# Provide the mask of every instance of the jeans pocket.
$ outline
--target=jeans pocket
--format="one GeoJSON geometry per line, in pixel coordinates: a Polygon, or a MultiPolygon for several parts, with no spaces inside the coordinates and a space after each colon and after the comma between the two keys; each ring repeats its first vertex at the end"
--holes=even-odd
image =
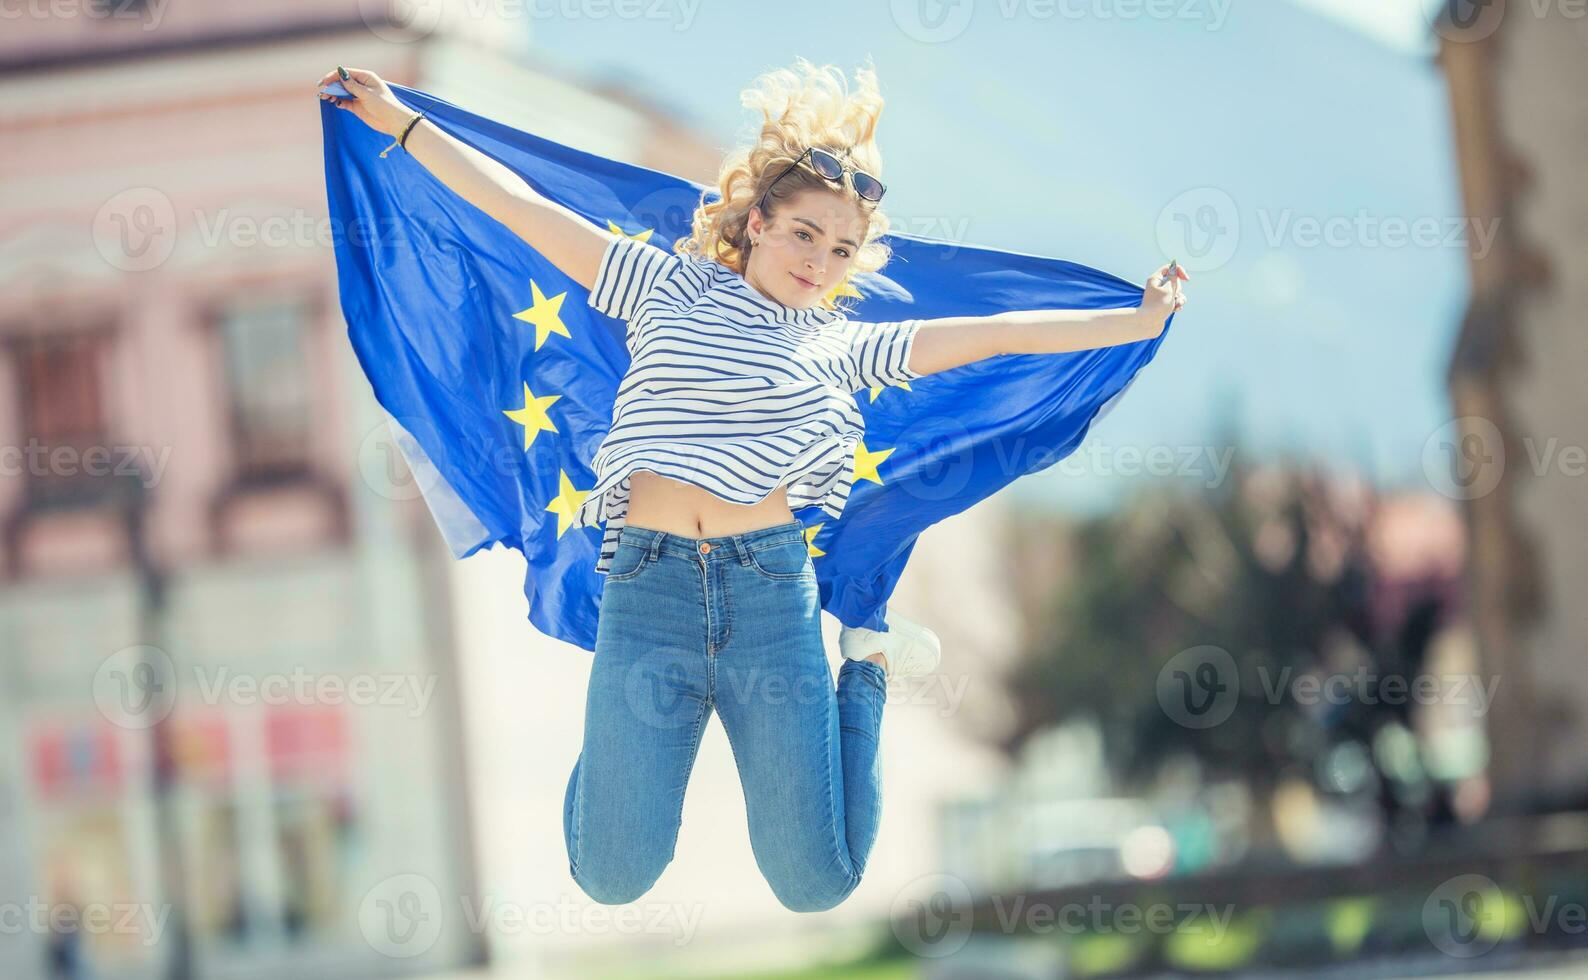
{"type": "Polygon", "coordinates": [[[608,581],[628,581],[640,575],[651,563],[648,549],[630,542],[621,542],[618,547],[610,563],[606,577],[608,581]]]}
{"type": "Polygon", "coordinates": [[[814,575],[814,568],[806,542],[802,539],[749,551],[749,564],[761,576],[774,580],[792,580],[814,575]]]}

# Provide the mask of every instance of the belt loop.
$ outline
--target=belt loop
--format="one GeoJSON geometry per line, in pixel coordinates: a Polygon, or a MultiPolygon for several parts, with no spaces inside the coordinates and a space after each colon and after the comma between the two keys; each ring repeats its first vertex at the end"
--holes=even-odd
{"type": "Polygon", "coordinates": [[[749,549],[742,537],[743,536],[734,536],[734,541],[741,566],[748,566],[750,562],[749,549]]]}
{"type": "Polygon", "coordinates": [[[649,550],[649,561],[655,562],[658,558],[665,532],[658,531],[653,534],[653,538],[649,550]]]}

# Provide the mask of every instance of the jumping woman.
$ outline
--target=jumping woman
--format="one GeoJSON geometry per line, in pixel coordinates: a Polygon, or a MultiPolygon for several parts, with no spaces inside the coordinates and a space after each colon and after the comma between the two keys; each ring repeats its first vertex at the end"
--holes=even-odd
{"type": "Polygon", "coordinates": [[[513,172],[414,113],[373,71],[328,72],[321,85],[340,79],[354,98],[324,96],[393,139],[442,183],[507,227],[589,292],[589,306],[626,323],[631,363],[617,390],[610,429],[593,460],[596,481],[572,526],[605,526],[596,572],[605,574],[580,752],[563,800],[565,838],[573,879],[597,903],[624,904],[645,895],[674,856],[686,787],[709,714],[719,712],[741,777],[754,858],[777,898],[791,911],[821,911],[840,904],[859,884],[878,831],[881,804],[878,742],[888,681],[936,670],[940,646],[933,632],[890,611],[885,631],[843,628],[836,691],[821,634],[819,582],[797,508],[816,507],[837,520],[849,495],[862,421],[853,394],[877,385],[895,385],[996,355],[1068,352],[1151,340],[1183,302],[1184,271],[1165,265],[1149,277],[1138,308],[1047,310],[869,323],[851,322],[836,302],[854,274],[880,270],[888,260],[880,154],[873,139],[883,104],[873,70],[860,69],[852,92],[842,72],[802,60],[757,78],[741,98],[764,117],[757,140],[727,156],[717,180],[720,199],[697,206],[690,233],[669,250],[605,230],[536,192],[513,172]]]}

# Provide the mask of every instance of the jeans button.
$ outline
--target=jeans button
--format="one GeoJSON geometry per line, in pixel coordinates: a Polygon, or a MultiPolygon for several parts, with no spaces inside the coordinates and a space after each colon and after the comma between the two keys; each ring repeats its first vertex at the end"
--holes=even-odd
{"type": "Polygon", "coordinates": [[[702,542],[699,547],[700,554],[705,554],[709,553],[711,547],[709,543],[705,542],[702,542]]]}

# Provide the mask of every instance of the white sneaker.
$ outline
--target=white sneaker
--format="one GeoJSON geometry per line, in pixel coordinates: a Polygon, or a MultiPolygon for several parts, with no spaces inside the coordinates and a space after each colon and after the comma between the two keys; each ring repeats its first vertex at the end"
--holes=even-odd
{"type": "Polygon", "coordinates": [[[885,620],[889,628],[885,631],[844,626],[840,634],[840,649],[844,659],[861,660],[880,651],[886,659],[885,673],[888,680],[900,677],[928,674],[937,669],[940,659],[941,643],[934,631],[895,612],[885,612],[885,620]]]}

